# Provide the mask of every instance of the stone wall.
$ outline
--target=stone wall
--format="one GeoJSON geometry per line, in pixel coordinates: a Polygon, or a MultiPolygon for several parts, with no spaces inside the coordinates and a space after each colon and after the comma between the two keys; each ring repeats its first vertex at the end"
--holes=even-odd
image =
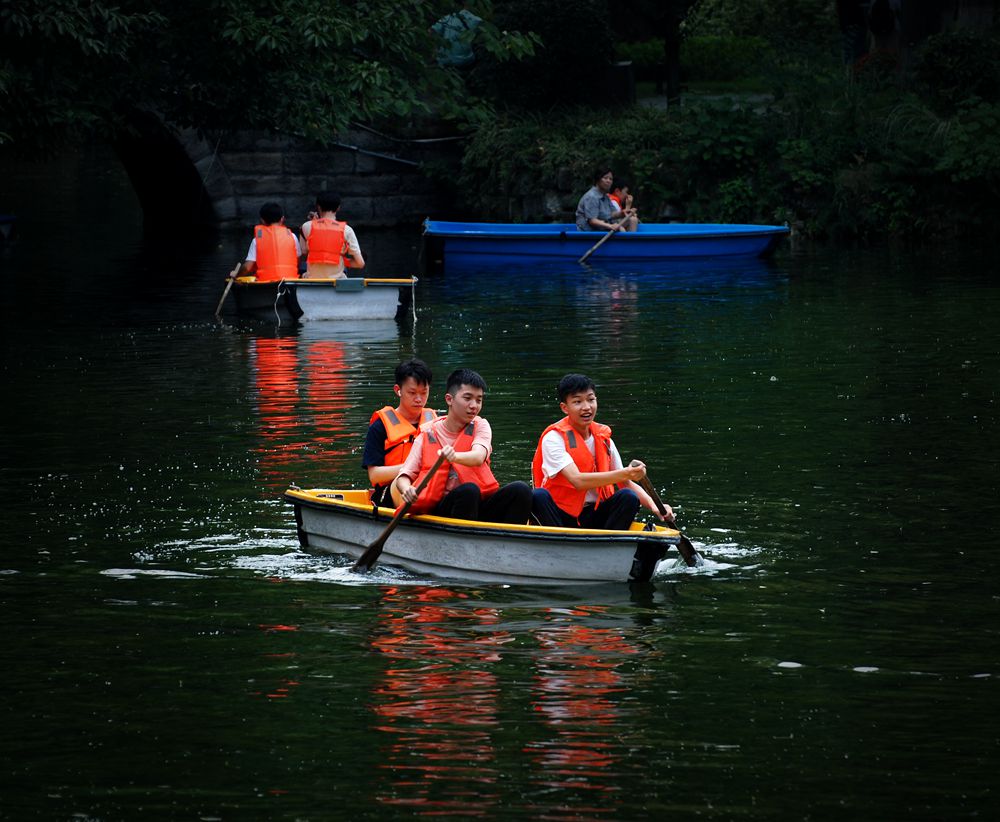
{"type": "Polygon", "coordinates": [[[312,208],[317,191],[330,190],[342,196],[341,217],[356,226],[391,226],[417,223],[447,206],[439,189],[420,166],[425,162],[457,168],[461,150],[460,143],[452,141],[430,142],[397,141],[361,130],[339,135],[337,146],[323,147],[308,141],[244,131],[211,141],[190,130],[179,133],[180,142],[200,175],[219,222],[223,227],[242,227],[255,223],[260,205],[271,200],[282,203],[290,224],[296,225],[312,208]]]}

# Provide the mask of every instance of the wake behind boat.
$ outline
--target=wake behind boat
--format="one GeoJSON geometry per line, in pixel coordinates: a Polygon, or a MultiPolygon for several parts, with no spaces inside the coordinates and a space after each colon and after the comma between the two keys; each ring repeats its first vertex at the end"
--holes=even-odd
{"type": "MultiPolygon", "coordinates": [[[[680,533],[672,529],[633,523],[631,531],[615,531],[487,523],[427,515],[405,516],[382,551],[380,562],[435,576],[487,582],[516,582],[542,584],[649,581],[671,548],[680,542],[680,533]]],[[[294,506],[299,541],[302,547],[359,558],[368,546],[380,536],[394,516],[393,508],[374,507],[368,490],[308,489],[290,488],[284,498],[294,506]]]]}
{"type": "Polygon", "coordinates": [[[393,320],[411,305],[417,277],[391,278],[293,279],[261,282],[252,277],[237,277],[233,283],[238,311],[244,314],[289,320],[393,320]]]}
{"type": "MultiPolygon", "coordinates": [[[[651,260],[727,257],[760,257],[772,252],[780,239],[789,233],[789,227],[745,224],[640,223],[636,232],[618,232],[594,251],[590,259],[651,260]]],[[[497,255],[510,260],[535,257],[579,260],[605,235],[601,232],[579,230],[573,223],[532,224],[455,222],[424,220],[424,238],[443,243],[444,259],[484,255],[497,255]]]]}

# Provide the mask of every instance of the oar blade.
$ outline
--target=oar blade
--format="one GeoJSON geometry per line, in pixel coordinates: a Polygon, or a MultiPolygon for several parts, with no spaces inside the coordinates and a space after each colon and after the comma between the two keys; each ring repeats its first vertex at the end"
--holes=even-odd
{"type": "Polygon", "coordinates": [[[689,567],[697,567],[700,563],[700,556],[689,539],[685,535],[681,534],[677,549],[685,563],[689,567]]]}

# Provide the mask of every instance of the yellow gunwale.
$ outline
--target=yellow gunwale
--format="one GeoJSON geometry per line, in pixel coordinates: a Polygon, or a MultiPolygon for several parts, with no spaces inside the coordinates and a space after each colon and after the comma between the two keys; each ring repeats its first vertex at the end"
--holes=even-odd
{"type": "MultiPolygon", "coordinates": [[[[419,280],[415,277],[408,278],[362,278],[365,286],[371,285],[406,286],[412,285],[419,280]]],[[[336,286],[337,278],[313,279],[299,279],[287,280],[287,281],[311,285],[328,284],[332,283],[336,286]]],[[[258,284],[255,276],[241,276],[234,279],[237,284],[258,284]]],[[[285,279],[260,283],[263,285],[280,282],[286,282],[285,279]]]]}
{"type": "MultiPolygon", "coordinates": [[[[485,532],[513,532],[528,535],[561,535],[569,538],[592,537],[641,537],[645,539],[666,539],[675,543],[680,536],[680,531],[655,524],[655,531],[643,531],[643,524],[634,522],[628,531],[616,531],[595,529],[570,528],[547,526],[481,522],[423,514],[406,516],[404,521],[408,521],[471,528],[485,532]]],[[[372,509],[368,490],[358,489],[290,489],[285,492],[286,497],[332,508],[346,508],[369,514],[372,509]]],[[[377,510],[380,517],[391,519],[395,512],[393,508],[380,506],[377,510]]]]}

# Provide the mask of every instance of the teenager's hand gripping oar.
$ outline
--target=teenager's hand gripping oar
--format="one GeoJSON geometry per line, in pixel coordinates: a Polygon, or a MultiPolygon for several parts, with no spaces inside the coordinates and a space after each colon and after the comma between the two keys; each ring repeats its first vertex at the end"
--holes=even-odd
{"type": "Polygon", "coordinates": [[[630,216],[626,212],[619,222],[615,224],[613,228],[609,231],[591,248],[578,260],[579,263],[583,263],[602,245],[607,241],[630,216]]]}
{"type": "MultiPolygon", "coordinates": [[[[362,555],[350,569],[354,572],[369,572],[378,559],[388,538],[395,529],[403,517],[409,510],[414,502],[406,501],[398,510],[390,522],[379,537],[369,545],[362,555]]],[[[424,489],[445,460],[444,454],[440,454],[435,462],[416,488],[417,498],[424,489]]]]}
{"type": "MultiPolygon", "coordinates": [[[[698,563],[698,555],[692,543],[684,534],[680,534],[680,541],[678,545],[678,550],[688,567],[695,567],[698,563]]],[[[661,515],[666,518],[667,514],[666,509],[659,496],[646,475],[636,483],[650,496],[661,515]]],[[[635,467],[642,464],[637,460],[633,460],[629,467],[635,467]]],[[[668,521],[676,527],[675,517],[668,521]]]]}
{"type": "Polygon", "coordinates": [[[227,284],[215,312],[215,317],[219,317],[224,303],[232,286],[241,264],[237,263],[233,270],[229,275],[227,284]]]}

